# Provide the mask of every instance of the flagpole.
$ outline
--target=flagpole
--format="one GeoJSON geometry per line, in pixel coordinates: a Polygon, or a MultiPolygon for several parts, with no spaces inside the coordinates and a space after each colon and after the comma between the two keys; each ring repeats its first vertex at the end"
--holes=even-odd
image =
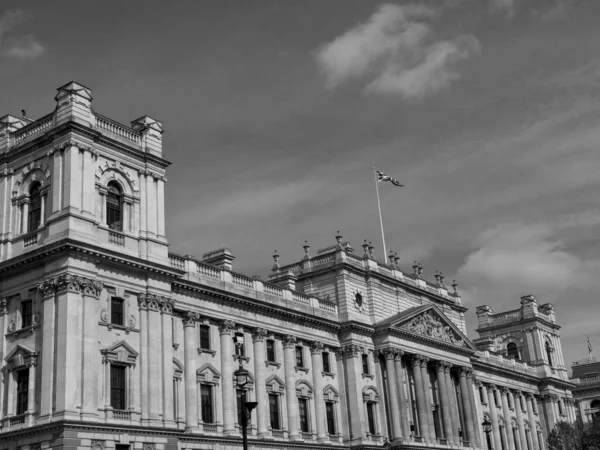
{"type": "Polygon", "coordinates": [[[379,215],[381,231],[383,247],[384,260],[387,265],[387,254],[385,242],[384,232],[380,202],[378,187],[378,182],[376,169],[377,168],[373,167],[376,185],[377,200],[378,206],[379,215]]]}

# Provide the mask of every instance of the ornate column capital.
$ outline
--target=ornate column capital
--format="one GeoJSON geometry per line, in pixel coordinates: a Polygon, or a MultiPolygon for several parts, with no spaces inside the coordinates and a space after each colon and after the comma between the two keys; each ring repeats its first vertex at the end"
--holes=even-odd
{"type": "Polygon", "coordinates": [[[68,273],[58,275],[57,279],[57,292],[60,293],[68,292],[75,293],[81,293],[82,283],[81,285],[81,280],[78,276],[68,273]]]}
{"type": "Polygon", "coordinates": [[[436,372],[445,372],[448,362],[443,360],[438,360],[434,362],[434,367],[436,370],[436,372]]]}
{"type": "Polygon", "coordinates": [[[404,354],[404,351],[400,349],[396,348],[395,347],[394,360],[395,361],[401,361],[404,354]]]}
{"type": "Polygon", "coordinates": [[[57,288],[57,282],[56,278],[49,278],[41,282],[38,286],[38,290],[42,292],[43,297],[50,297],[55,295],[57,288]]]}
{"type": "Polygon", "coordinates": [[[502,385],[503,386],[499,386],[499,391],[500,391],[502,395],[507,395],[510,391],[509,387],[502,385]]]}
{"type": "Polygon", "coordinates": [[[170,298],[166,297],[157,297],[160,308],[161,313],[166,314],[172,314],[174,301],[170,298]]]}
{"type": "Polygon", "coordinates": [[[344,353],[342,348],[337,348],[332,351],[335,353],[337,362],[338,361],[341,361],[344,357],[344,353]]]}
{"type": "Polygon", "coordinates": [[[151,293],[147,293],[149,294],[146,294],[146,308],[150,311],[154,311],[159,312],[160,310],[160,305],[161,297],[151,293]]]}
{"type": "Polygon", "coordinates": [[[397,351],[395,348],[391,347],[384,347],[386,348],[379,349],[378,352],[382,355],[383,355],[386,360],[394,360],[396,355],[397,351]]]}
{"type": "Polygon", "coordinates": [[[103,289],[103,283],[92,279],[83,278],[81,281],[81,285],[83,289],[83,295],[95,298],[95,299],[99,299],[101,293],[103,289]]]}
{"type": "Polygon", "coordinates": [[[230,335],[235,327],[235,322],[231,320],[226,319],[221,322],[218,328],[219,330],[220,335],[224,335],[228,334],[230,335]]]}
{"type": "Polygon", "coordinates": [[[147,294],[145,293],[139,293],[138,296],[137,300],[139,309],[142,310],[146,310],[147,308],[147,294]]]}
{"type": "Polygon", "coordinates": [[[321,354],[324,348],[324,343],[321,341],[315,341],[310,344],[310,348],[311,354],[321,354]]]}
{"type": "Polygon", "coordinates": [[[492,383],[486,383],[488,382],[484,383],[483,383],[486,388],[488,391],[492,391],[496,390],[496,385],[492,383]]]}
{"type": "Polygon", "coordinates": [[[417,354],[412,354],[408,359],[408,363],[413,367],[420,367],[421,361],[422,356],[417,354]]]}
{"type": "Polygon", "coordinates": [[[350,358],[357,357],[360,352],[360,347],[356,344],[346,344],[343,349],[345,359],[350,358]]]}
{"type": "Polygon", "coordinates": [[[182,319],[184,328],[189,327],[195,327],[196,322],[199,318],[199,316],[197,312],[191,311],[186,311],[183,318],[182,319]]]}
{"type": "Polygon", "coordinates": [[[420,363],[421,367],[423,367],[427,368],[428,364],[430,360],[430,358],[426,356],[421,355],[420,359],[420,363]]]}
{"type": "Polygon", "coordinates": [[[296,346],[297,340],[296,336],[287,334],[289,335],[287,335],[284,336],[282,341],[283,343],[283,348],[288,348],[296,346]]]}
{"type": "Polygon", "coordinates": [[[252,336],[253,342],[262,342],[266,336],[268,331],[264,328],[258,327],[252,330],[252,336]]]}

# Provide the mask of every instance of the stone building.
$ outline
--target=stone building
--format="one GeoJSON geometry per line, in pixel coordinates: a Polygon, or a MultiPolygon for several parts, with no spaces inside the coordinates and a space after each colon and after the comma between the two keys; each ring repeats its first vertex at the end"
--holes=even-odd
{"type": "Polygon", "coordinates": [[[395,257],[389,264],[376,260],[373,247],[366,243],[358,253],[338,234],[329,246],[312,254],[307,243],[301,261],[281,266],[278,254],[268,281],[233,272],[234,255],[227,248],[209,252],[198,258],[169,254],[165,225],[165,172],[169,163],[162,156],[162,123],[146,115],[125,126],[93,111],[91,90],[73,81],[57,89],[55,110],[38,120],[8,115],[0,118],[0,320],[1,330],[0,449],[17,450],[56,448],[137,450],[241,448],[240,427],[243,399],[258,402],[248,427],[252,449],[393,448],[486,448],[518,450],[543,450],[545,437],[557,420],[573,420],[575,413],[552,305],[539,305],[534,296],[522,297],[520,309],[495,315],[489,306],[477,308],[479,338],[472,341],[466,336],[465,309],[455,283],[449,290],[441,273],[430,283],[417,263],[409,273],[401,270],[395,257]],[[241,365],[250,371],[244,394],[234,381],[234,372],[241,365]]]}
{"type": "Polygon", "coordinates": [[[572,372],[571,381],[575,383],[575,387],[572,390],[576,403],[576,408],[577,416],[581,418],[584,422],[589,422],[594,417],[600,418],[600,362],[590,355],[590,357],[577,361],[572,364],[572,372]]]}

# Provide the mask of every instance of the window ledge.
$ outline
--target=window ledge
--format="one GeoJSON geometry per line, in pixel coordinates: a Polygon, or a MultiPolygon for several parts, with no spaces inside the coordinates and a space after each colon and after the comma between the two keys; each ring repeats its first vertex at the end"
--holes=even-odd
{"type": "Polygon", "coordinates": [[[373,374],[365,373],[363,371],[362,376],[363,379],[366,378],[373,380],[374,379],[374,375],[373,374]]]}
{"type": "Polygon", "coordinates": [[[198,354],[202,354],[206,353],[207,354],[211,354],[213,357],[216,353],[216,351],[211,349],[199,348],[197,349],[198,353],[198,354]]]}
{"type": "Polygon", "coordinates": [[[295,371],[298,372],[308,373],[309,371],[309,369],[304,367],[295,366],[295,371]]]}
{"type": "Polygon", "coordinates": [[[233,358],[235,361],[242,360],[247,363],[251,362],[250,361],[250,357],[247,356],[233,355],[233,358]]]}
{"type": "Polygon", "coordinates": [[[265,365],[266,367],[273,366],[277,367],[279,369],[281,366],[281,362],[271,361],[265,361],[265,365]]]}
{"type": "Polygon", "coordinates": [[[103,322],[99,322],[99,325],[107,327],[109,331],[113,329],[121,331],[124,331],[127,335],[131,332],[139,332],[139,329],[132,327],[116,324],[103,322]]]}
{"type": "Polygon", "coordinates": [[[37,323],[37,324],[11,331],[5,334],[5,337],[13,337],[17,338],[22,334],[33,334],[35,329],[39,327],[41,323],[37,323]]]}
{"type": "Polygon", "coordinates": [[[328,376],[332,378],[336,377],[335,376],[335,374],[330,372],[324,372],[323,370],[322,375],[323,376],[328,376]]]}

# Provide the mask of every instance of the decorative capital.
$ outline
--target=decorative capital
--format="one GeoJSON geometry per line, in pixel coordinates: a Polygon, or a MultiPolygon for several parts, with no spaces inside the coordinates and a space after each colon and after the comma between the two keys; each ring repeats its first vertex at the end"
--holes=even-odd
{"type": "Polygon", "coordinates": [[[160,308],[161,313],[170,314],[172,314],[173,310],[173,303],[174,303],[172,299],[165,297],[158,297],[158,300],[160,308]]]}
{"type": "Polygon", "coordinates": [[[434,363],[434,366],[437,372],[445,372],[448,362],[443,360],[439,360],[434,363]]]}
{"type": "Polygon", "coordinates": [[[138,306],[140,310],[146,310],[147,308],[147,294],[145,293],[139,293],[138,296],[138,306]]]}
{"type": "Polygon", "coordinates": [[[387,348],[379,349],[380,353],[384,356],[386,360],[394,360],[398,352],[399,351],[395,348],[391,347],[385,347],[387,348]]]}
{"type": "Polygon", "coordinates": [[[183,318],[182,319],[184,328],[185,327],[195,327],[195,324],[199,317],[198,313],[193,311],[186,311],[183,318]]]}
{"type": "Polygon", "coordinates": [[[346,358],[350,358],[357,357],[360,351],[360,347],[356,344],[347,344],[349,345],[344,346],[343,350],[345,359],[346,358]]]}
{"type": "Polygon", "coordinates": [[[221,335],[226,334],[231,334],[233,329],[235,328],[235,322],[231,320],[223,320],[219,326],[219,331],[221,335]]]}
{"type": "Polygon", "coordinates": [[[322,352],[324,347],[324,343],[320,341],[316,341],[311,343],[310,348],[311,354],[318,354],[322,352]]]}
{"type": "Polygon", "coordinates": [[[59,293],[69,292],[74,293],[81,293],[81,289],[82,285],[80,277],[67,273],[58,276],[56,280],[58,294],[59,293]]]}
{"type": "Polygon", "coordinates": [[[264,328],[258,327],[252,331],[252,334],[253,342],[262,342],[266,336],[268,331],[264,328]]]}
{"type": "Polygon", "coordinates": [[[101,293],[103,289],[103,283],[95,280],[85,278],[81,280],[81,284],[83,288],[83,295],[95,298],[95,299],[99,299],[101,293]]]}
{"type": "Polygon", "coordinates": [[[458,366],[457,371],[458,373],[461,377],[465,376],[463,377],[468,377],[472,370],[470,367],[466,366],[458,366]]]}
{"type": "Polygon", "coordinates": [[[507,395],[510,391],[510,389],[506,386],[500,386],[499,389],[502,395],[507,395]]]}
{"type": "Polygon", "coordinates": [[[283,347],[286,348],[292,347],[296,345],[297,341],[297,340],[296,336],[290,335],[288,334],[283,337],[283,347]]]}
{"type": "Polygon", "coordinates": [[[146,294],[146,308],[150,311],[160,311],[160,307],[161,297],[154,294],[150,293],[146,294]]]}
{"type": "Polygon", "coordinates": [[[426,356],[421,355],[420,359],[420,363],[421,367],[425,367],[426,368],[430,360],[430,358],[426,356]]]}

